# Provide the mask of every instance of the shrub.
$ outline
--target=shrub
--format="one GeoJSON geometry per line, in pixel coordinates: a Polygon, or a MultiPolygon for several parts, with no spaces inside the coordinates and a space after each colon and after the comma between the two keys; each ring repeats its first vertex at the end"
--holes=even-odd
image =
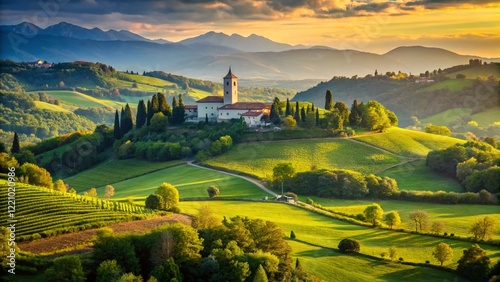
{"type": "Polygon", "coordinates": [[[358,241],[353,239],[346,238],[346,239],[341,240],[338,246],[339,250],[344,253],[358,253],[360,250],[360,245],[358,241]]]}
{"type": "Polygon", "coordinates": [[[292,230],[290,234],[290,239],[296,239],[296,236],[293,230],[292,230]]]}

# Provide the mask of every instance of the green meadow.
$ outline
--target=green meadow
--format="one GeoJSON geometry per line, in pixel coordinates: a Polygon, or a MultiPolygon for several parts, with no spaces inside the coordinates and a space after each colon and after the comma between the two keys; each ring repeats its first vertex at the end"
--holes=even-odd
{"type": "Polygon", "coordinates": [[[458,143],[464,143],[466,141],[450,137],[426,133],[422,132],[409,130],[396,127],[388,128],[384,133],[355,137],[356,140],[362,141],[382,148],[394,153],[407,157],[419,157],[423,158],[432,150],[447,148],[458,143]]]}
{"type": "Polygon", "coordinates": [[[449,126],[450,123],[470,116],[471,111],[470,109],[462,108],[453,108],[455,109],[450,109],[428,117],[420,120],[423,126],[424,126],[429,123],[433,124],[434,125],[438,125],[449,126]]]}
{"type": "Polygon", "coordinates": [[[75,175],[64,179],[64,182],[68,183],[70,186],[79,192],[85,191],[93,187],[99,187],[119,182],[156,171],[183,164],[183,161],[157,162],[151,162],[133,159],[119,160],[112,159],[112,160],[107,161],[75,175]]]}
{"type": "MultiPolygon", "coordinates": [[[[110,200],[125,200],[132,196],[140,205],[144,205],[144,199],[155,191],[163,182],[167,182],[173,185],[178,189],[180,198],[201,197],[208,198],[207,188],[213,184],[220,189],[220,198],[234,198],[261,199],[270,195],[263,191],[254,184],[243,179],[218,172],[198,168],[186,165],[180,165],[146,174],[127,180],[112,184],[115,189],[115,194],[110,200]]],[[[104,186],[97,188],[99,196],[104,196],[104,186]]]]}
{"type": "Polygon", "coordinates": [[[356,170],[365,173],[373,173],[401,162],[404,159],[384,152],[375,148],[344,139],[331,139],[327,140],[302,140],[281,142],[255,143],[241,144],[237,145],[227,153],[204,162],[211,166],[237,171],[267,179],[271,178],[273,167],[282,162],[291,162],[295,167],[296,171],[308,171],[313,168],[320,169],[331,169],[335,168],[356,170]]]}
{"type": "Polygon", "coordinates": [[[440,190],[450,192],[463,192],[463,189],[460,184],[456,179],[450,177],[446,177],[438,173],[433,171],[425,165],[425,160],[418,160],[391,168],[380,173],[379,176],[387,176],[396,179],[400,191],[401,190],[428,191],[438,191],[440,190]]]}
{"type": "Polygon", "coordinates": [[[64,108],[57,105],[51,104],[46,102],[36,101],[35,100],[35,104],[38,109],[61,112],[67,112],[67,113],[72,112],[64,108]]]}
{"type": "Polygon", "coordinates": [[[477,113],[471,116],[471,120],[475,121],[477,122],[479,126],[487,126],[496,122],[500,122],[500,107],[494,107],[489,109],[488,109],[479,113],[477,113]]]}
{"type": "MultiPolygon", "coordinates": [[[[339,212],[350,214],[354,214],[362,213],[365,208],[375,202],[379,204],[386,213],[394,210],[400,214],[402,223],[399,228],[414,230],[414,226],[409,219],[409,213],[414,210],[423,210],[427,212],[429,216],[431,224],[435,221],[443,222],[444,227],[443,232],[452,233],[456,235],[465,237],[472,236],[469,232],[470,227],[479,219],[485,216],[493,217],[497,223],[492,239],[500,239],[500,220],[499,207],[495,205],[451,205],[431,203],[402,201],[390,200],[356,200],[326,199],[315,197],[310,197],[316,202],[326,208],[339,212]]],[[[307,197],[300,197],[305,199],[307,197]]]]}
{"type": "Polygon", "coordinates": [[[452,91],[458,91],[464,88],[465,87],[471,87],[472,85],[472,81],[470,80],[465,80],[449,79],[451,80],[447,80],[440,82],[438,82],[428,87],[424,88],[424,90],[428,91],[432,91],[444,89],[448,89],[452,91]]]}
{"type": "Polygon", "coordinates": [[[458,73],[466,75],[467,78],[471,79],[475,79],[479,77],[482,78],[487,78],[492,75],[498,78],[500,77],[500,64],[496,63],[492,64],[491,63],[487,65],[485,65],[477,66],[463,70],[448,74],[447,77],[451,78],[455,78],[458,73]]]}
{"type": "MultiPolygon", "coordinates": [[[[272,221],[279,225],[287,235],[293,230],[298,239],[311,243],[330,248],[337,248],[339,242],[345,238],[352,238],[360,241],[361,247],[361,253],[379,257],[381,252],[387,252],[392,245],[398,249],[398,253],[405,261],[423,263],[427,260],[434,264],[438,264],[431,254],[438,242],[445,242],[452,247],[454,256],[451,262],[446,262],[445,266],[455,268],[458,260],[462,255],[462,250],[472,246],[469,242],[391,231],[355,225],[336,220],[301,209],[291,205],[275,203],[263,203],[216,201],[199,201],[195,202],[180,202],[181,212],[196,215],[200,206],[208,205],[222,220],[222,216],[231,217],[238,215],[272,221]]],[[[482,244],[481,246],[494,262],[500,257],[500,248],[482,244]]]]}
{"type": "Polygon", "coordinates": [[[314,275],[320,279],[327,281],[344,281],[348,282],[369,281],[392,281],[396,282],[403,281],[453,281],[460,282],[466,280],[455,274],[442,271],[427,267],[407,265],[385,261],[372,260],[365,257],[348,255],[344,255],[332,250],[313,246],[288,239],[288,244],[292,247],[294,254],[294,258],[299,258],[302,267],[306,272],[314,275]]]}
{"type": "MultiPolygon", "coordinates": [[[[58,98],[61,102],[74,105],[78,105],[80,107],[113,107],[112,103],[98,99],[88,95],[75,91],[42,91],[49,95],[58,98]]],[[[29,94],[40,92],[38,91],[36,92],[30,92],[29,94]]]]}

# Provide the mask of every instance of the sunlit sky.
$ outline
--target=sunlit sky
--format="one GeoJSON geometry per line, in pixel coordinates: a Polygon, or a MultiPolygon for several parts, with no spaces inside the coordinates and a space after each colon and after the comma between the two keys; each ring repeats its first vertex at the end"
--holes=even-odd
{"type": "Polygon", "coordinates": [[[257,34],[279,42],[291,44],[320,45],[341,49],[352,49],[378,53],[384,53],[399,46],[419,45],[445,48],[460,54],[477,55],[485,57],[500,57],[500,2],[492,0],[396,0],[392,1],[374,0],[219,0],[82,0],[12,1],[0,0],[0,24],[17,24],[24,21],[33,23],[43,28],[63,21],[89,28],[98,27],[104,30],[113,29],[119,30],[125,29],[151,39],[162,38],[174,42],[211,31],[223,32],[229,35],[235,33],[245,36],[257,34]]]}

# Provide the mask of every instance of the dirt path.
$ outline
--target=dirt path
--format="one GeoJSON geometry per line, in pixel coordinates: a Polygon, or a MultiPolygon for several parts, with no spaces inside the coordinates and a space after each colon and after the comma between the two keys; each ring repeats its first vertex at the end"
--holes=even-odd
{"type": "MultiPolygon", "coordinates": [[[[23,251],[29,252],[35,254],[51,253],[60,250],[68,250],[63,252],[64,254],[73,253],[79,253],[91,251],[90,245],[98,229],[91,229],[83,231],[60,235],[28,242],[22,242],[18,244],[19,248],[23,251]]],[[[191,219],[189,216],[180,214],[172,214],[172,215],[148,219],[119,223],[108,226],[116,233],[144,233],[156,227],[166,223],[173,223],[180,222],[186,224],[191,224],[191,219]]]]}
{"type": "Polygon", "coordinates": [[[202,169],[208,170],[236,177],[246,180],[254,184],[264,191],[274,196],[277,196],[277,194],[266,187],[260,182],[257,180],[249,177],[243,176],[237,174],[215,169],[209,168],[194,164],[191,160],[190,162],[187,163],[188,165],[202,169]]]}

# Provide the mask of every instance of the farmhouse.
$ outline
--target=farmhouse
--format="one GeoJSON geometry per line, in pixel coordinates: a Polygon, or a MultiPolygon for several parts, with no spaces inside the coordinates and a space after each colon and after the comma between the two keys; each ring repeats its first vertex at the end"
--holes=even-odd
{"type": "Polygon", "coordinates": [[[196,102],[197,106],[186,106],[186,109],[189,109],[187,121],[202,121],[206,119],[212,122],[217,122],[228,121],[232,119],[243,119],[246,124],[251,127],[258,126],[265,123],[261,120],[264,115],[269,115],[271,105],[259,102],[238,102],[238,79],[232,72],[230,67],[229,71],[225,77],[223,77],[223,96],[208,96],[196,102]],[[197,113],[197,120],[194,119],[195,113],[197,113]]]}

